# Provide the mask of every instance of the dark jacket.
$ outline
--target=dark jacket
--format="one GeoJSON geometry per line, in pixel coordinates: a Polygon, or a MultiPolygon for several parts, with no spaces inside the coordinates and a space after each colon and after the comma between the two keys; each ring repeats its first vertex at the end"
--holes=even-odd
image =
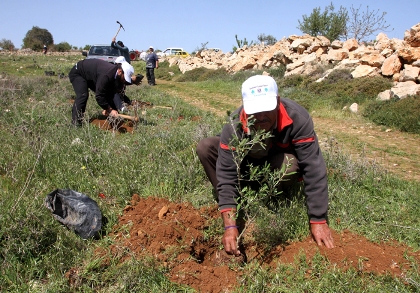
{"type": "Polygon", "coordinates": [[[96,59],[84,59],[86,60],[79,61],[76,66],[77,74],[83,77],[87,81],[89,88],[95,92],[95,97],[98,104],[101,108],[107,110],[112,102],[115,93],[119,92],[115,85],[115,78],[118,67],[117,65],[102,60],[96,59]]]}
{"type": "MultiPolygon", "coordinates": [[[[321,221],[326,219],[328,206],[328,198],[327,175],[325,162],[321,152],[315,132],[312,120],[308,112],[301,106],[292,100],[285,98],[281,98],[278,115],[277,128],[272,131],[273,136],[271,144],[267,146],[269,150],[268,155],[275,153],[293,152],[296,156],[300,172],[303,176],[305,186],[304,190],[307,197],[308,214],[311,221],[321,221]]],[[[218,182],[217,190],[219,195],[219,206],[220,210],[237,207],[235,199],[239,195],[237,189],[238,181],[237,170],[232,155],[229,144],[234,134],[234,129],[230,123],[227,123],[222,130],[216,166],[216,171],[218,182]]],[[[239,138],[247,135],[247,118],[242,106],[231,115],[234,120],[235,131],[239,138]]]]}
{"type": "Polygon", "coordinates": [[[126,46],[121,46],[117,43],[115,42],[111,42],[111,47],[119,49],[120,51],[123,55],[126,61],[126,62],[131,63],[130,55],[129,52],[129,48],[126,46]]]}

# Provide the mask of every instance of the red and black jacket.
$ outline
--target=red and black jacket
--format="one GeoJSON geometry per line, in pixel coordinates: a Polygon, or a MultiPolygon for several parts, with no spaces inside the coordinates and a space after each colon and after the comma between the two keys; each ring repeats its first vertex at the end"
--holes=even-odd
{"type": "MultiPolygon", "coordinates": [[[[312,119],[306,109],[290,99],[285,98],[281,98],[278,111],[277,127],[272,132],[273,136],[271,144],[267,146],[270,154],[281,152],[293,152],[297,158],[300,171],[303,178],[309,217],[311,222],[322,222],[326,221],[328,206],[328,189],[326,165],[319,146],[312,119]]],[[[223,128],[220,139],[220,143],[216,168],[218,183],[217,189],[219,197],[219,209],[223,210],[232,208],[236,208],[237,203],[235,199],[239,196],[237,189],[238,183],[237,171],[229,145],[235,130],[238,137],[244,137],[249,133],[247,125],[247,118],[242,106],[231,114],[232,123],[227,123],[223,128]]]]}

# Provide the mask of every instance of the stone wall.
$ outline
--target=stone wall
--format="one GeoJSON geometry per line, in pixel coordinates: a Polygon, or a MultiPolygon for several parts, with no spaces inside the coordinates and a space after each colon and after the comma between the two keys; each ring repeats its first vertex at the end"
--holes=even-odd
{"type": "Polygon", "coordinates": [[[331,42],[323,36],[314,37],[307,35],[299,36],[293,35],[283,39],[270,46],[259,45],[245,46],[232,53],[217,52],[206,50],[186,58],[172,57],[163,57],[160,61],[168,61],[171,66],[178,66],[182,73],[200,67],[215,69],[223,68],[228,72],[234,73],[242,70],[253,69],[265,70],[283,65],[287,66],[285,76],[296,74],[310,74],[318,69],[319,65],[334,65],[333,69],[328,70],[319,81],[336,69],[350,69],[353,78],[376,76],[382,75],[393,80],[395,85],[389,90],[378,94],[378,99],[389,99],[393,97],[403,98],[412,95],[420,94],[420,22],[404,32],[404,40],[396,39],[389,39],[386,34],[380,32],[373,45],[358,42],[354,39],[343,41],[335,41],[331,42]]]}

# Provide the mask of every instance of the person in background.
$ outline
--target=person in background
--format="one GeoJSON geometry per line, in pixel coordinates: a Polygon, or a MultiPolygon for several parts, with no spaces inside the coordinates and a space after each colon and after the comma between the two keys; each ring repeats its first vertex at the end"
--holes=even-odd
{"type": "Polygon", "coordinates": [[[159,62],[158,57],[154,51],[154,49],[151,45],[149,48],[149,52],[146,57],[146,75],[148,82],[149,85],[154,86],[156,85],[154,73],[154,69],[156,68],[157,69],[159,65],[159,62]]]}
{"type": "Polygon", "coordinates": [[[102,114],[109,115],[114,117],[118,115],[118,109],[113,101],[115,94],[123,91],[126,84],[131,84],[134,72],[134,68],[126,61],[122,61],[121,64],[115,64],[97,59],[86,59],[76,63],[70,71],[69,75],[69,79],[72,85],[76,95],[72,110],[72,124],[76,126],[81,126],[84,120],[84,115],[89,95],[89,89],[95,92],[95,97],[98,104],[103,110],[102,114]]]}
{"type": "Polygon", "coordinates": [[[111,47],[115,48],[120,50],[120,51],[124,57],[126,62],[130,64],[131,62],[131,60],[129,54],[129,48],[125,46],[123,42],[121,41],[116,42],[116,38],[114,36],[113,40],[112,38],[111,47]]]}
{"type": "Polygon", "coordinates": [[[43,54],[46,55],[48,50],[47,46],[45,45],[47,44],[44,44],[43,49],[43,54]]]}
{"type": "MultiPolygon", "coordinates": [[[[290,99],[280,98],[275,80],[269,76],[257,75],[249,78],[242,85],[242,106],[235,110],[230,117],[233,123],[228,123],[223,127],[221,135],[202,139],[198,144],[196,150],[207,176],[214,187],[225,230],[222,241],[226,252],[237,256],[241,255],[237,241],[240,231],[240,219],[236,220],[237,203],[240,195],[238,190],[239,182],[237,165],[234,161],[234,150],[230,146],[234,136],[248,138],[252,137],[256,130],[263,130],[272,134],[264,143],[266,147],[262,147],[260,144],[254,145],[241,163],[241,174],[247,174],[250,165],[259,166],[269,163],[272,170],[281,168],[284,163],[287,167],[285,174],[288,181],[281,181],[279,190],[283,191],[278,196],[283,197],[287,196],[288,188],[302,176],[305,184],[306,203],[311,234],[318,245],[324,244],[327,248],[333,248],[334,244],[331,232],[327,221],[328,199],[327,173],[326,165],[319,146],[312,119],[306,109],[290,99]]],[[[252,181],[241,181],[257,191],[259,186],[255,187],[252,181]]]]}

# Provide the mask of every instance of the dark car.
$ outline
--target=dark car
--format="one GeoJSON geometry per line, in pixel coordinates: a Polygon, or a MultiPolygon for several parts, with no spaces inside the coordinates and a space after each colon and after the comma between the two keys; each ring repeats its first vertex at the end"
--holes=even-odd
{"type": "Polygon", "coordinates": [[[108,62],[115,63],[115,59],[120,56],[123,56],[119,50],[119,49],[111,47],[110,45],[94,45],[88,50],[90,51],[82,51],[83,56],[86,56],[86,59],[100,59],[108,62]]]}

